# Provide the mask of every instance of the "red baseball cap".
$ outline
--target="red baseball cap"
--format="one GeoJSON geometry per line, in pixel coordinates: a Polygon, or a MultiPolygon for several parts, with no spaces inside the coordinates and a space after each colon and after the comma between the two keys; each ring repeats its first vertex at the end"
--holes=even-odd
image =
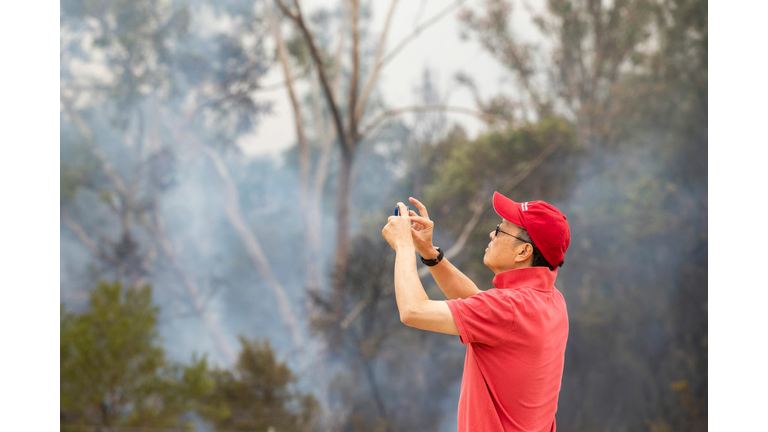
{"type": "Polygon", "coordinates": [[[570,231],[566,216],[553,206],[543,201],[533,201],[518,203],[495,191],[493,199],[493,205],[495,210],[500,216],[508,221],[525,229],[535,245],[549,264],[556,268],[564,262],[564,256],[570,242],[570,231]]]}

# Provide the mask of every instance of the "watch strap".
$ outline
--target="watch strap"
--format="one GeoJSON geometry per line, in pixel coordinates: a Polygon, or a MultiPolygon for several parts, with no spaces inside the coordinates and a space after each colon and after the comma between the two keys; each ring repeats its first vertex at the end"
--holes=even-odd
{"type": "Polygon", "coordinates": [[[436,258],[428,260],[420,256],[421,261],[427,266],[434,266],[438,264],[444,257],[444,253],[442,249],[438,247],[434,248],[438,251],[438,255],[436,258]]]}

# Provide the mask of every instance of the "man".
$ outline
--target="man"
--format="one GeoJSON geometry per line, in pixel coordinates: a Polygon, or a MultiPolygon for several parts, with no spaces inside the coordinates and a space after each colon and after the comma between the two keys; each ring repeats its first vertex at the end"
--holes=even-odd
{"type": "Polygon", "coordinates": [[[555,416],[562,375],[568,330],[568,319],[564,297],[554,286],[558,267],[562,266],[570,240],[570,232],[566,217],[553,206],[542,201],[517,203],[497,192],[493,196],[493,206],[503,221],[489,235],[491,240],[483,258],[483,263],[494,272],[493,289],[482,291],[466,276],[453,266],[432,243],[433,224],[424,205],[414,198],[409,198],[419,211],[406,214],[404,203],[398,203],[399,216],[390,216],[381,233],[396,252],[395,279],[396,299],[402,323],[412,327],[459,336],[467,347],[458,412],[458,428],[459,432],[508,431],[552,432],[556,430],[555,416]],[[418,252],[448,301],[433,301],[428,298],[418,276],[414,252],[418,252]]]}

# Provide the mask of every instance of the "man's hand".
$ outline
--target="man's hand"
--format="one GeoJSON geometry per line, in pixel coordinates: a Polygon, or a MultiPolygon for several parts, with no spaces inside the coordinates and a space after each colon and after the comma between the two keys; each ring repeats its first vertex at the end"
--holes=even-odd
{"type": "Polygon", "coordinates": [[[416,252],[420,254],[425,259],[433,259],[437,257],[438,253],[432,242],[433,236],[434,222],[429,219],[428,213],[426,208],[421,202],[411,196],[408,200],[417,207],[421,215],[417,215],[415,211],[410,210],[410,220],[414,222],[411,228],[411,232],[416,252]]]}
{"type": "Polygon", "coordinates": [[[414,248],[414,243],[411,234],[411,221],[408,215],[405,214],[406,207],[402,202],[398,202],[397,204],[399,208],[399,216],[389,216],[388,221],[382,231],[382,235],[388,242],[393,249],[397,251],[401,248],[406,247],[414,248]]]}

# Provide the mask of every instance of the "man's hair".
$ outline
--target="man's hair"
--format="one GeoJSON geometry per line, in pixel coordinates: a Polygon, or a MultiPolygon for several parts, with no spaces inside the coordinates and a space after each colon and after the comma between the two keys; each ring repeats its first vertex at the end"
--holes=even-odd
{"type": "MultiPolygon", "coordinates": [[[[525,240],[525,242],[529,243],[533,246],[532,262],[531,266],[536,267],[536,266],[547,267],[551,270],[554,270],[554,268],[543,256],[539,250],[533,242],[525,229],[521,227],[520,237],[525,240]]],[[[564,262],[560,262],[559,267],[563,267],[562,266],[564,262]]]]}

